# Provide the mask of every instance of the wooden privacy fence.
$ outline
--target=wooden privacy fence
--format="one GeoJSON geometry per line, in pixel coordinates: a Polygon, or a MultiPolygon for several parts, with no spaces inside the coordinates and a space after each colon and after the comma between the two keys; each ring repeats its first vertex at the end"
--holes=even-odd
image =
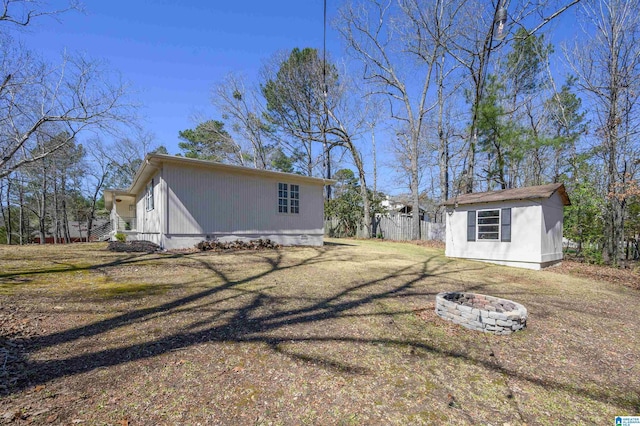
{"type": "MultiPolygon", "coordinates": [[[[386,216],[376,217],[372,219],[372,231],[370,237],[375,238],[381,238],[391,240],[412,240],[412,218],[406,216],[396,215],[394,216],[386,216]]],[[[361,238],[367,237],[363,229],[359,227],[354,234],[353,230],[345,230],[337,218],[325,220],[324,232],[326,236],[333,237],[340,237],[355,236],[361,238]]],[[[442,223],[437,223],[420,221],[420,240],[432,240],[445,241],[445,225],[442,223]]]]}

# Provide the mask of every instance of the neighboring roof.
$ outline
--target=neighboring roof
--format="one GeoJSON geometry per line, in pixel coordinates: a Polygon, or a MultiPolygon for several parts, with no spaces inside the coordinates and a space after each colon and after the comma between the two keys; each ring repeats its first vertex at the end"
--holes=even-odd
{"type": "MultiPolygon", "coordinates": [[[[412,208],[411,203],[405,196],[387,196],[386,199],[381,201],[381,206],[393,211],[397,211],[405,209],[407,206],[410,210],[412,208]]],[[[420,211],[425,212],[428,210],[422,205],[419,206],[420,211]]]]}
{"type": "Polygon", "coordinates": [[[255,175],[296,181],[319,185],[334,184],[338,181],[327,179],[317,178],[295,174],[273,171],[240,166],[224,164],[206,160],[183,157],[161,154],[148,154],[137,171],[133,179],[131,186],[127,189],[108,189],[104,191],[106,202],[107,193],[114,194],[109,196],[112,198],[116,195],[128,196],[135,196],[139,191],[141,186],[145,184],[155,173],[160,166],[164,163],[170,163],[189,167],[204,168],[248,175],[255,175]]]}
{"type": "Polygon", "coordinates": [[[460,195],[446,201],[443,205],[448,206],[466,205],[473,204],[488,203],[505,201],[522,200],[549,199],[556,191],[560,196],[564,206],[572,205],[562,183],[554,183],[545,185],[525,187],[519,188],[460,195]]]}
{"type": "MultiPolygon", "coordinates": [[[[87,222],[73,221],[68,221],[70,238],[78,238],[87,236],[87,222]]],[[[110,221],[108,219],[100,218],[95,218],[93,221],[93,229],[94,229],[110,221]]],[[[46,232],[46,236],[52,236],[55,231],[52,225],[46,232]]]]}

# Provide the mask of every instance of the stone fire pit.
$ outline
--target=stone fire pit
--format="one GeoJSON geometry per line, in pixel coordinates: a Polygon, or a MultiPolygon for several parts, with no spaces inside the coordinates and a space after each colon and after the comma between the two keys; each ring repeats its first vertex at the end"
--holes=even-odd
{"type": "Polygon", "coordinates": [[[508,334],[522,329],[526,326],[527,316],[527,309],[522,305],[509,300],[480,294],[461,292],[445,292],[437,294],[435,309],[438,316],[470,329],[497,334],[508,334]]]}

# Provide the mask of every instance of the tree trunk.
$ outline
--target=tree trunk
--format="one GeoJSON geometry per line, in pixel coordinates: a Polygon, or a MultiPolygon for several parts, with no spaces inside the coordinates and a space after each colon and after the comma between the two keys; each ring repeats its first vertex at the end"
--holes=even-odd
{"type": "Polygon", "coordinates": [[[38,228],[39,232],[40,244],[46,244],[46,230],[47,198],[47,178],[46,167],[44,164],[44,159],[43,163],[41,181],[41,185],[39,197],[38,216],[38,228]]]}
{"type": "Polygon", "coordinates": [[[5,226],[6,238],[6,242],[9,246],[11,243],[11,221],[10,198],[10,190],[11,184],[10,180],[6,177],[7,183],[6,187],[7,189],[7,198],[6,211],[2,205],[1,199],[3,194],[1,186],[0,189],[0,207],[2,211],[3,219],[5,226]]]}
{"type": "Polygon", "coordinates": [[[442,59],[442,63],[438,75],[438,89],[437,93],[438,101],[438,116],[437,129],[439,144],[439,160],[438,160],[440,184],[440,197],[441,201],[445,201],[449,199],[449,148],[448,141],[444,133],[444,97],[443,93],[444,87],[444,77],[443,73],[445,56],[443,54],[442,59]]]}
{"type": "Polygon", "coordinates": [[[369,199],[364,166],[362,159],[357,149],[350,139],[344,142],[351,154],[358,171],[360,187],[360,191],[363,202],[363,212],[362,225],[364,229],[364,238],[371,238],[371,216],[369,199]]]}
{"type": "Polygon", "coordinates": [[[58,188],[57,179],[55,175],[53,177],[53,194],[54,200],[53,198],[54,206],[53,214],[54,228],[54,234],[53,239],[55,244],[58,244],[60,241],[60,228],[59,211],[58,188]]]}
{"type": "Polygon", "coordinates": [[[22,181],[19,186],[19,244],[22,245],[24,244],[23,236],[25,231],[24,226],[24,186],[22,181]]]}
{"type": "Polygon", "coordinates": [[[67,205],[66,182],[66,169],[62,170],[61,177],[61,182],[60,186],[61,194],[61,213],[63,236],[65,243],[70,243],[70,235],[68,219],[67,205]]]}
{"type": "Polygon", "coordinates": [[[413,153],[411,160],[410,182],[412,205],[412,240],[420,240],[420,216],[419,193],[419,184],[418,161],[419,134],[415,130],[411,132],[411,141],[413,153]]]}
{"type": "Polygon", "coordinates": [[[377,197],[377,163],[376,150],[375,135],[375,131],[374,126],[371,127],[372,137],[372,145],[373,167],[373,189],[374,197],[377,197]]]}
{"type": "Polygon", "coordinates": [[[618,58],[616,54],[615,45],[612,49],[612,54],[610,59],[611,63],[609,68],[611,81],[609,97],[607,125],[607,133],[605,137],[607,138],[606,153],[607,162],[608,182],[607,188],[608,194],[608,198],[606,210],[605,229],[606,240],[604,245],[605,251],[604,256],[605,260],[613,266],[617,266],[619,254],[618,245],[621,232],[619,225],[621,221],[622,213],[620,203],[618,196],[619,189],[617,183],[617,177],[618,173],[617,166],[618,124],[621,121],[618,113],[619,84],[618,79],[618,58]]]}

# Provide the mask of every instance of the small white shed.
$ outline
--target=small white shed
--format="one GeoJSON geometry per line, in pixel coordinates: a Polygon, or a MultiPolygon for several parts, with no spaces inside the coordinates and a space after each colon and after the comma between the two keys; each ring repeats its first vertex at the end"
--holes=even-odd
{"type": "Polygon", "coordinates": [[[447,257],[471,259],[504,265],[537,270],[560,262],[563,257],[562,247],[563,229],[563,207],[570,204],[564,185],[559,183],[545,185],[461,195],[446,201],[446,248],[445,253],[447,257]]]}
{"type": "Polygon", "coordinates": [[[323,245],[324,210],[323,185],[335,183],[335,181],[298,175],[223,164],[203,160],[150,153],[145,159],[133,179],[132,185],[126,189],[109,189],[104,192],[106,209],[111,211],[112,235],[117,232],[124,233],[128,240],[144,240],[151,241],[166,249],[191,248],[201,241],[214,239],[222,241],[267,238],[284,245],[323,245]]]}

